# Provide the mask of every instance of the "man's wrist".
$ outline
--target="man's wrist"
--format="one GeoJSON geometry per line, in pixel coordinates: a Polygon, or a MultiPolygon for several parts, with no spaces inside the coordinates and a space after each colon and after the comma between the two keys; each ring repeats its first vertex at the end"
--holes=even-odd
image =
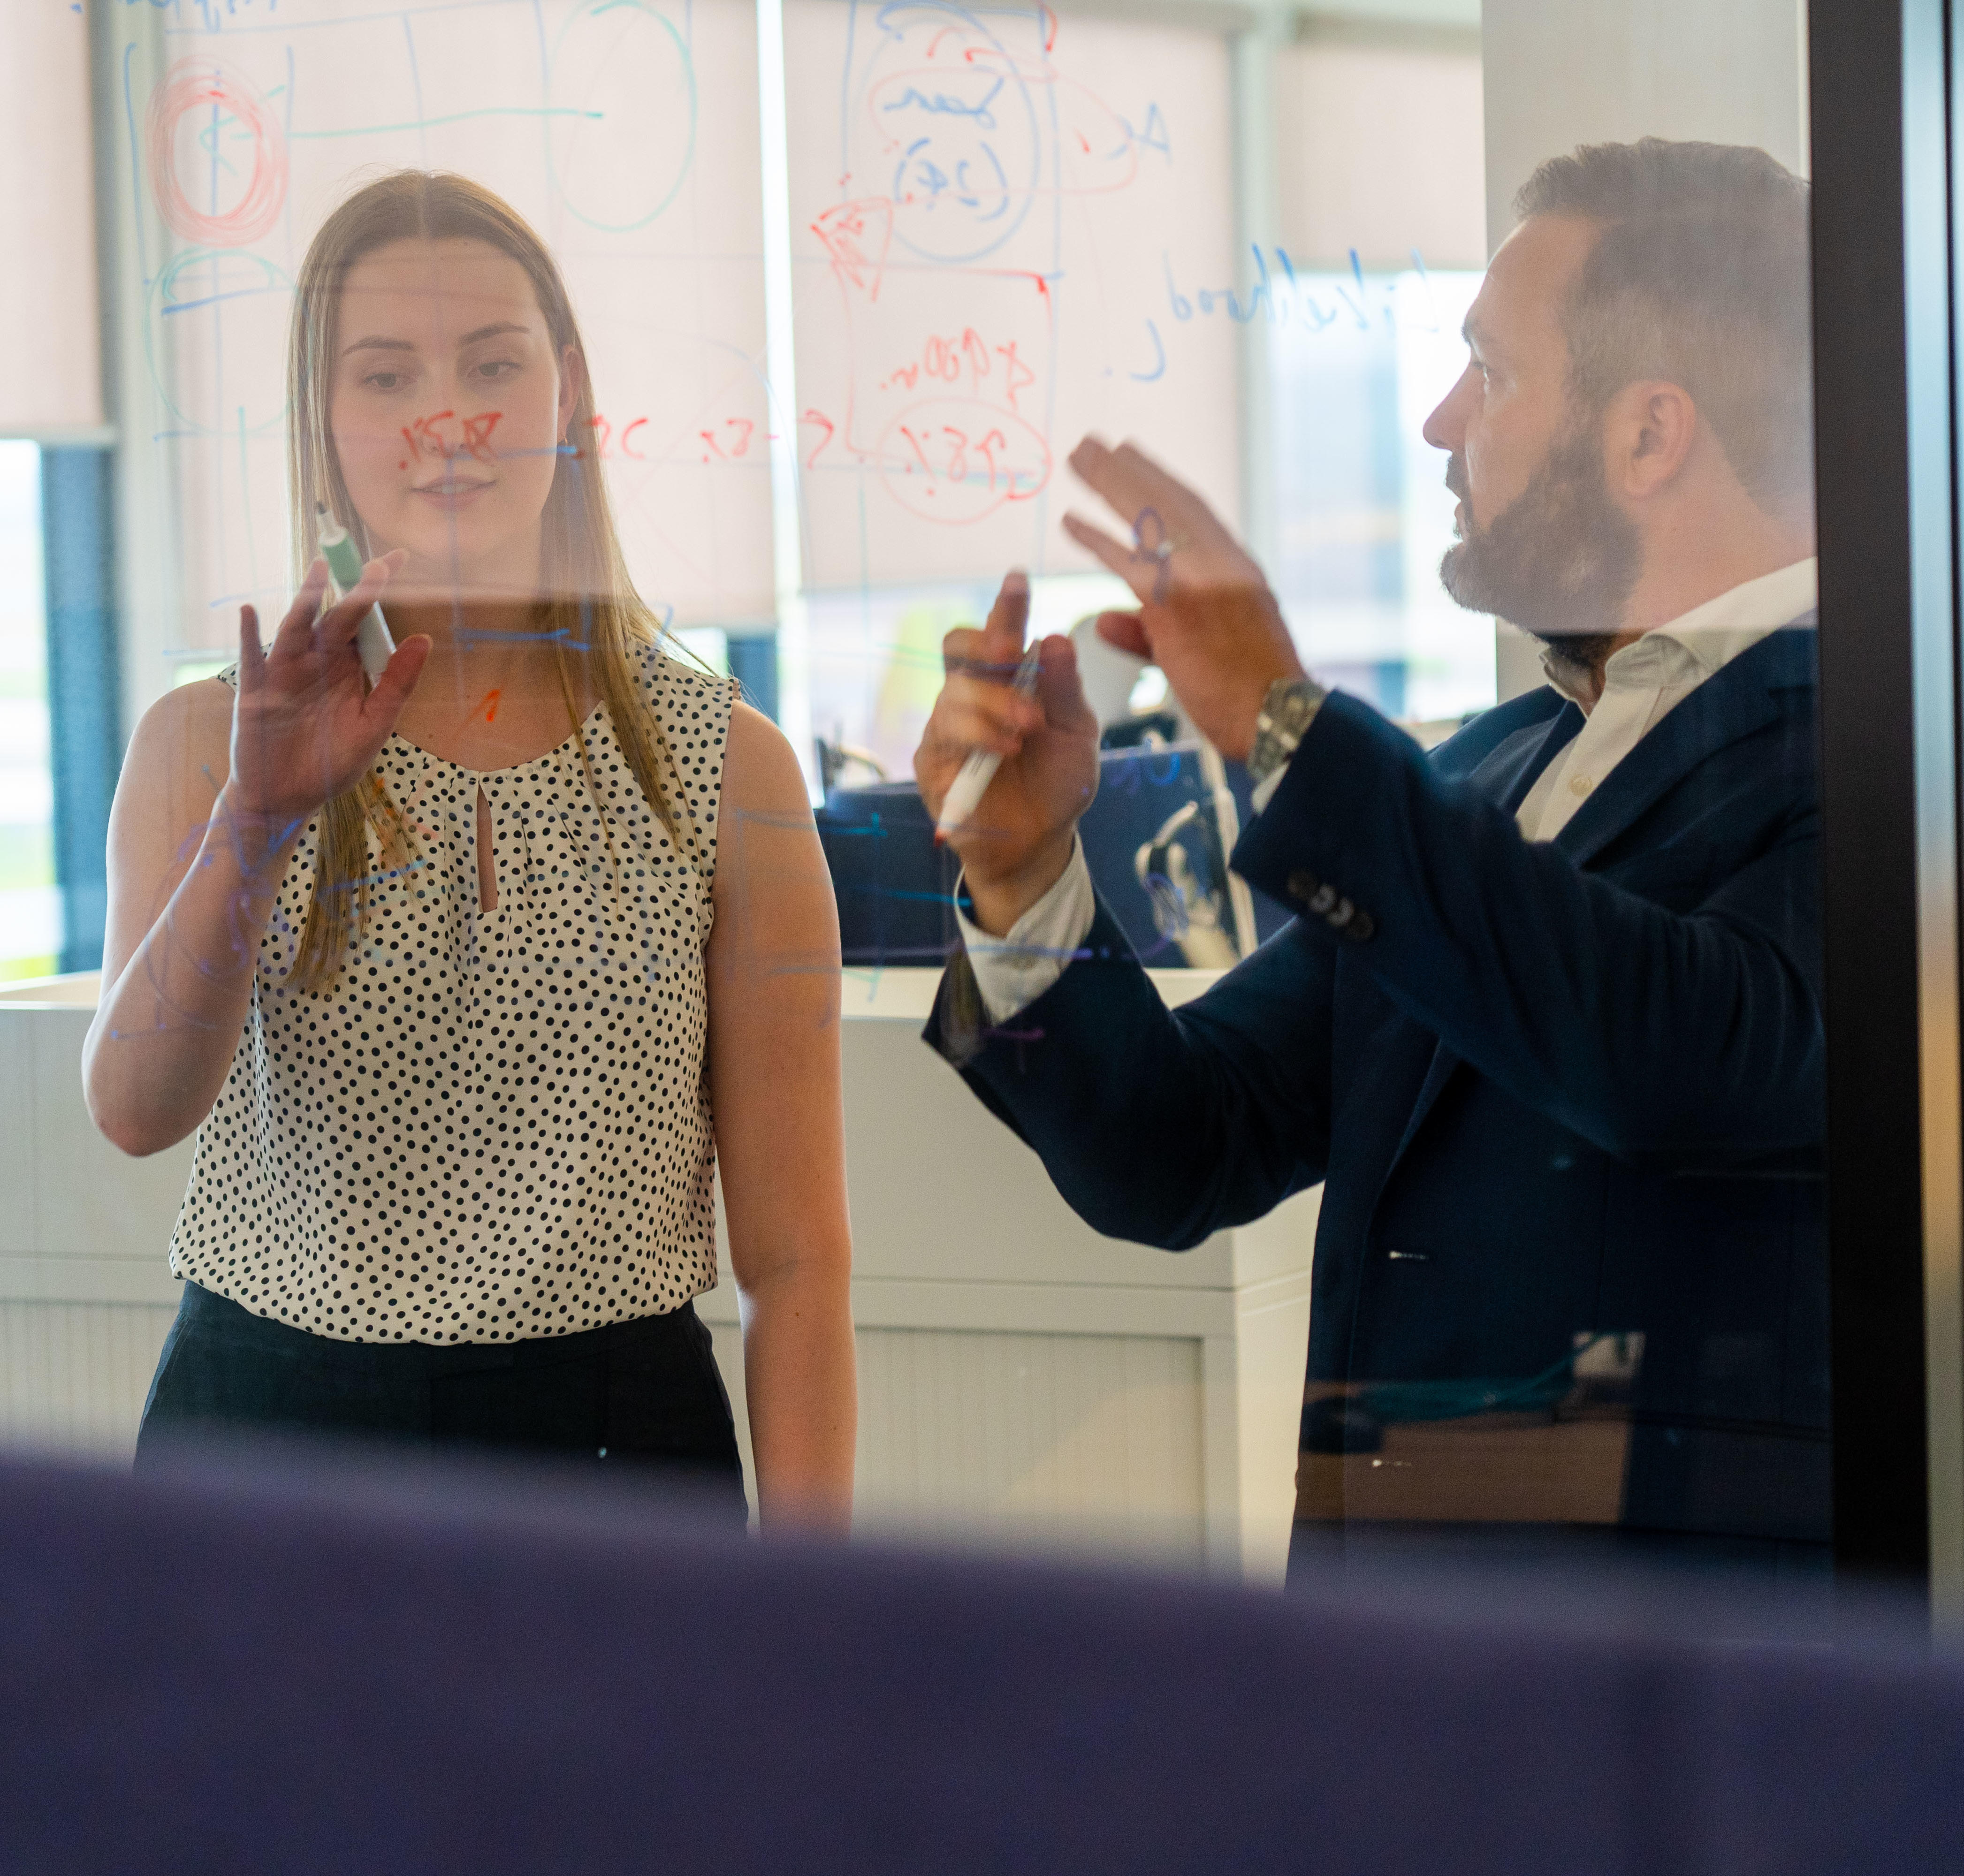
{"type": "Polygon", "coordinates": [[[1038,850],[1022,867],[994,879],[977,878],[972,867],[964,867],[964,884],[971,904],[972,923],[993,938],[1006,938],[1019,919],[1054,887],[1068,867],[1075,849],[1077,832],[1074,823],[1038,850]]]}
{"type": "Polygon", "coordinates": [[[1283,653],[1240,672],[1234,679],[1234,702],[1223,712],[1217,726],[1199,726],[1224,756],[1245,762],[1252,751],[1266,698],[1276,684],[1303,681],[1306,674],[1292,651],[1285,648],[1283,653]]]}
{"type": "Polygon", "coordinates": [[[1307,675],[1278,678],[1269,686],[1260,710],[1246,765],[1258,785],[1278,773],[1291,759],[1327,694],[1324,687],[1307,675]]]}

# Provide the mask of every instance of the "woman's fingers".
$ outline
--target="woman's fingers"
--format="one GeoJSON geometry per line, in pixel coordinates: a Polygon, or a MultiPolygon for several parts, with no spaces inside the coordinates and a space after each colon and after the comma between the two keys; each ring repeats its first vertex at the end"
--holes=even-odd
{"type": "Polygon", "coordinates": [[[364,701],[362,714],[364,720],[380,727],[384,736],[393,728],[432,649],[432,640],[425,634],[416,634],[399,646],[364,701]]]}
{"type": "Polygon", "coordinates": [[[260,640],[258,620],[255,608],[248,603],[240,608],[239,630],[239,685],[241,694],[256,690],[263,681],[265,654],[260,640]]]}
{"type": "Polygon", "coordinates": [[[299,655],[311,649],[313,627],[326,585],[329,569],[324,559],[315,559],[293,602],[277,630],[269,656],[283,659],[299,655]]]}
{"type": "Polygon", "coordinates": [[[385,559],[367,563],[358,585],[321,615],[316,633],[323,650],[339,650],[352,643],[370,606],[377,601],[387,584],[392,568],[385,559]]]}

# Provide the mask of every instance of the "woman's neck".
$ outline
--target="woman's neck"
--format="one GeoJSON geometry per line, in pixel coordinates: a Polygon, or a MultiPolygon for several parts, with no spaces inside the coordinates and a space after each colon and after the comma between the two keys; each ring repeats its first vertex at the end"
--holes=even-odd
{"type": "Polygon", "coordinates": [[[466,563],[439,563],[414,552],[391,581],[383,606],[396,640],[420,632],[432,639],[433,651],[420,688],[480,694],[490,687],[521,691],[544,681],[557,694],[558,662],[543,576],[541,544],[535,531],[531,538],[507,543],[490,556],[466,563]]]}
{"type": "Polygon", "coordinates": [[[557,745],[592,709],[600,693],[586,657],[569,660],[562,679],[561,649],[548,607],[541,601],[492,598],[439,601],[434,595],[411,595],[403,601],[384,600],[384,610],[398,643],[414,633],[426,633],[433,649],[403,713],[399,732],[412,743],[472,768],[494,768],[527,759],[557,745]]]}

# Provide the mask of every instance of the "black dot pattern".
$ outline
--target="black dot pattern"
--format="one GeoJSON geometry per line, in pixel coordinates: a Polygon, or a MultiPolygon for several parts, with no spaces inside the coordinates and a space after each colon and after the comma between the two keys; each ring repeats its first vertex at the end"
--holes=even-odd
{"type": "Polygon", "coordinates": [[[392,736],[375,767],[416,830],[412,864],[385,867],[371,832],[374,885],[367,922],[338,978],[318,993],[287,983],[311,896],[318,823],[308,828],[287,868],[262,944],[252,1002],[229,1077],[197,1136],[192,1175],[170,1249],[174,1272],[253,1311],[323,1336],[356,1342],[494,1342],[562,1334],[672,1310],[715,1284],[713,1127],[705,1067],[708,942],[718,801],[733,689],[650,651],[643,678],[670,747],[685,840],[692,812],[699,852],[679,851],[640,789],[602,705],[582,727],[606,814],[601,816],[573,739],[537,760],[501,771],[470,771],[392,736]],[[493,910],[480,909],[476,803],[480,787],[489,805],[497,889],[493,910]]]}

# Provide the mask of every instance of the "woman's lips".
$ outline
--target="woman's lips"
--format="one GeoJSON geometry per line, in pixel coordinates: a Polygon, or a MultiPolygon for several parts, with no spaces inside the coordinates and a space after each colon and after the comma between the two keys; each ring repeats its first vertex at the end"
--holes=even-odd
{"type": "Polygon", "coordinates": [[[496,486],[492,481],[470,478],[459,478],[413,488],[412,492],[416,496],[444,510],[452,511],[467,506],[496,486]]]}

